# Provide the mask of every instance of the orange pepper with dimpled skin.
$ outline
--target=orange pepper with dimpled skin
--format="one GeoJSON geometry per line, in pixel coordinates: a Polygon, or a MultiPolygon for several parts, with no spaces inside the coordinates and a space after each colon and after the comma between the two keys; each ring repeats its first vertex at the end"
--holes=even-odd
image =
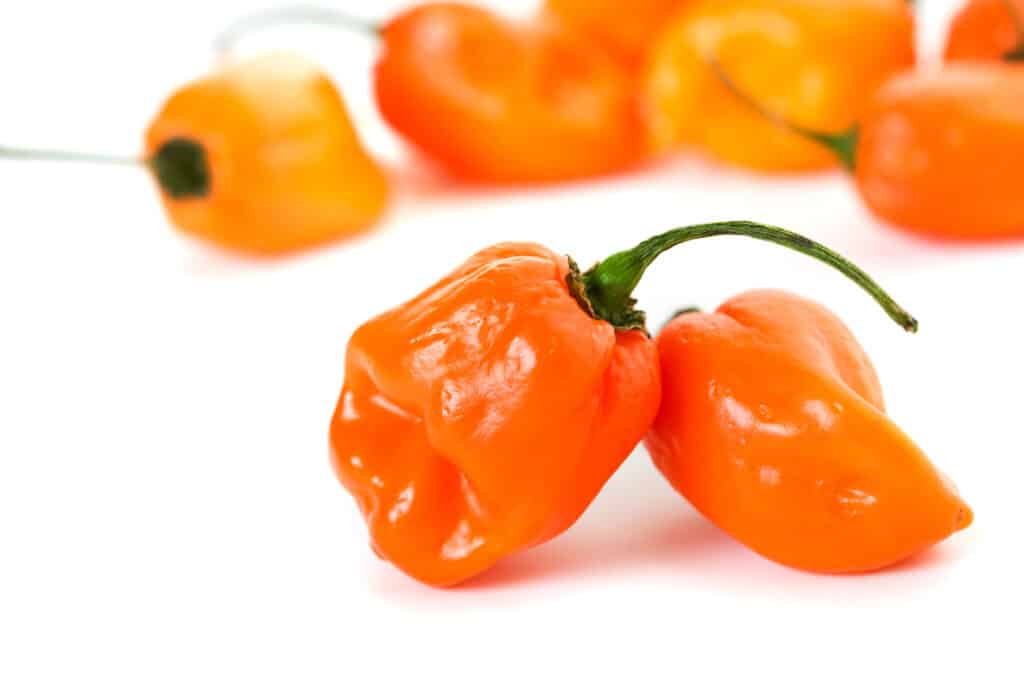
{"type": "Polygon", "coordinates": [[[952,485],[885,413],[881,387],[871,362],[850,331],[833,313],[817,303],[785,292],[766,290],[746,292],[726,302],[714,313],[687,313],[674,318],[657,337],[664,390],[659,414],[645,442],[658,469],[693,506],[724,531],[767,558],[792,567],[819,572],[863,572],[888,566],[922,551],[972,523],[973,514],[952,485]]]}
{"type": "Polygon", "coordinates": [[[500,244],[481,251],[420,295],[358,327],[347,346],[344,383],[330,427],[331,458],[338,478],[355,499],[365,519],[374,551],[417,580],[436,586],[452,586],[486,570],[503,557],[554,538],[576,520],[653,423],[661,395],[657,353],[631,296],[645,269],[662,252],[685,241],[717,235],[741,234],[791,247],[836,267],[871,293],[894,319],[911,331],[917,324],[861,271],[831,251],[792,232],[747,222],[724,222],[672,230],[608,258],[582,274],[571,260],[536,244],[500,244]]]}
{"type": "Polygon", "coordinates": [[[691,0],[635,0],[629,3],[618,0],[545,0],[545,10],[556,14],[588,36],[631,70],[637,70],[644,64],[650,47],[666,23],[691,0]]]}
{"type": "Polygon", "coordinates": [[[281,255],[367,231],[380,217],[387,205],[388,188],[384,173],[365,152],[353,128],[338,91],[318,68],[298,56],[274,54],[230,64],[175,91],[149,126],[142,159],[63,151],[0,147],[0,158],[77,161],[147,166],[157,182],[168,218],[180,231],[228,250],[257,255],[281,255]]]}
{"type": "Polygon", "coordinates": [[[1024,59],[1024,25],[1021,18],[1024,14],[1024,0],[969,0],[954,17],[951,23],[944,51],[944,59],[948,61],[981,60],[985,61],[1016,60],[1024,59]]]}
{"type": "Polygon", "coordinates": [[[453,585],[487,569],[504,555],[543,542],[569,528],[638,442],[654,418],[660,393],[654,344],[640,331],[617,332],[610,324],[589,317],[567,291],[565,278],[569,271],[566,259],[536,244],[502,244],[483,250],[415,299],[360,326],[347,349],[345,384],[331,425],[332,459],[338,476],[356,500],[366,520],[375,552],[418,580],[436,586],[453,585]]]}
{"type": "Polygon", "coordinates": [[[164,206],[172,222],[184,232],[232,250],[269,255],[307,248],[365,231],[382,215],[388,200],[387,180],[378,165],[368,156],[354,130],[341,97],[329,79],[311,63],[295,55],[273,54],[226,66],[177,90],[168,100],[146,132],[146,157],[153,157],[171,140],[189,140],[205,151],[208,190],[203,195],[178,197],[162,193],[164,206]]]}
{"type": "Polygon", "coordinates": [[[859,118],[872,92],[888,77],[915,64],[914,15],[906,0],[699,0],[686,7],[667,28],[653,48],[644,80],[644,104],[655,149],[664,152],[690,143],[725,162],[764,171],[801,171],[830,167],[836,162],[830,154],[798,135],[765,121],[723,87],[708,64],[716,59],[751,96],[796,123],[816,129],[843,129],[859,118]]]}
{"type": "Polygon", "coordinates": [[[516,23],[479,8],[453,3],[432,3],[419,6],[393,18],[381,29],[382,51],[374,72],[376,99],[383,117],[402,137],[453,174],[467,180],[504,183],[543,183],[604,174],[630,167],[641,159],[643,130],[631,81],[626,71],[596,46],[549,15],[528,23],[516,23]]]}

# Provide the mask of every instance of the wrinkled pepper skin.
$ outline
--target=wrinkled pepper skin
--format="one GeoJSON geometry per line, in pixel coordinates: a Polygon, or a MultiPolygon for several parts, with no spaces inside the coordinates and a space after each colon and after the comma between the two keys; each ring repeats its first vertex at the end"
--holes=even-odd
{"type": "Polygon", "coordinates": [[[482,9],[454,3],[425,4],[397,16],[382,31],[383,48],[374,75],[376,98],[382,116],[403,138],[454,176],[473,182],[512,183],[542,183],[599,175],[627,168],[640,160],[643,134],[635,94],[626,70],[588,41],[548,16],[529,24],[512,23],[482,9]]]}
{"type": "Polygon", "coordinates": [[[1018,169],[1024,154],[1024,66],[1009,66],[996,63],[950,64],[940,71],[908,74],[892,79],[878,93],[861,123],[855,170],[857,185],[868,207],[878,216],[897,227],[928,237],[957,240],[999,240],[1024,236],[1024,197],[1018,169]]]}
{"type": "Polygon", "coordinates": [[[816,130],[845,129],[858,120],[873,92],[890,76],[913,66],[915,59],[913,13],[906,0],[699,0],[686,6],[655,44],[644,80],[644,104],[654,151],[664,153],[689,144],[726,163],[762,171],[805,171],[835,166],[836,160],[828,151],[756,113],[719,81],[710,63],[713,58],[750,97],[791,122],[816,130]]]}
{"type": "Polygon", "coordinates": [[[616,332],[610,324],[590,318],[567,292],[567,259],[534,244],[501,244],[481,251],[448,276],[412,300],[369,321],[355,332],[347,348],[345,381],[330,428],[332,459],[337,475],[358,503],[366,521],[374,551],[417,580],[435,586],[451,586],[482,572],[504,556],[548,540],[569,528],[640,440],[654,419],[661,393],[654,343],[640,331],[616,332]]]}
{"type": "Polygon", "coordinates": [[[747,292],[726,302],[714,313],[687,313],[671,321],[657,337],[663,384],[663,402],[646,444],[659,470],[700,512],[733,537],[769,559],[799,569],[829,573],[873,571],[914,555],[970,524],[973,514],[953,487],[885,413],[881,387],[868,357],[843,323],[824,307],[789,293],[768,290],[747,292]]]}
{"type": "Polygon", "coordinates": [[[630,2],[619,0],[546,0],[545,10],[554,13],[594,41],[628,68],[635,71],[645,63],[649,49],[666,23],[691,0],[634,0],[630,2]]]}
{"type": "Polygon", "coordinates": [[[985,61],[1001,61],[1006,53],[1018,47],[1021,38],[1007,2],[1015,8],[1019,16],[1024,16],[1024,0],[969,0],[954,17],[951,23],[944,51],[944,60],[949,61],[980,60],[985,61]]]}
{"type": "Polygon", "coordinates": [[[148,129],[145,140],[148,157],[169,140],[181,137],[198,142],[205,150],[210,176],[210,194],[201,198],[178,199],[163,194],[163,204],[172,222],[184,232],[230,250],[260,255],[274,255],[311,247],[364,231],[374,224],[387,206],[388,188],[384,174],[363,148],[351,124],[340,95],[325,75],[311,63],[294,55],[272,54],[227,66],[181,88],[170,97],[148,129]]]}

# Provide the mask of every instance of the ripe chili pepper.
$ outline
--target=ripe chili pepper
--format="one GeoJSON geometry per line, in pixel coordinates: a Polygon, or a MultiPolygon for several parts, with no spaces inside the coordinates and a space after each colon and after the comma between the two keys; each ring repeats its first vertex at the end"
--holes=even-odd
{"type": "Polygon", "coordinates": [[[155,175],[169,220],[184,232],[227,249],[257,254],[277,254],[304,248],[360,232],[372,225],[385,208],[388,191],[385,177],[358,140],[336,88],[313,64],[295,56],[274,54],[229,65],[174,92],[145,133],[145,152],[141,160],[75,153],[0,147],[0,157],[142,164],[155,175]]]}
{"type": "Polygon", "coordinates": [[[658,469],[694,507],[727,533],[769,559],[797,568],[822,572],[858,572],[882,568],[918,553],[972,523],[973,512],[919,448],[886,416],[880,384],[870,360],[842,321],[822,305],[786,292],[763,290],[744,293],[726,302],[714,313],[686,313],[669,322],[657,338],[663,388],[661,408],[645,443],[658,469]]]}
{"type": "Polygon", "coordinates": [[[589,37],[631,70],[637,70],[644,64],[650,47],[663,27],[690,0],[637,0],[627,3],[616,0],[546,0],[545,5],[546,10],[554,13],[589,37]]]}
{"type": "Polygon", "coordinates": [[[945,61],[979,60],[1000,61],[1024,61],[1024,0],[969,0],[956,15],[951,24],[944,52],[945,61]]]}
{"type": "Polygon", "coordinates": [[[643,133],[635,95],[628,72],[596,46],[548,14],[531,23],[515,23],[482,9],[459,3],[426,3],[400,14],[382,26],[369,25],[335,12],[305,8],[276,10],[244,18],[224,32],[218,44],[224,51],[248,31],[289,21],[308,21],[360,28],[381,38],[381,53],[374,71],[375,96],[381,114],[398,134],[453,175],[472,181],[507,183],[553,182],[608,173],[629,167],[641,160],[643,133]]]}
{"type": "Polygon", "coordinates": [[[726,162],[766,171],[795,171],[828,167],[836,162],[828,153],[790,131],[774,126],[751,112],[722,85],[708,67],[708,60],[715,57],[751,95],[802,126],[824,129],[843,129],[859,118],[869,95],[888,77],[915,64],[913,14],[904,0],[700,0],[685,8],[662,35],[653,50],[644,85],[645,103],[654,148],[663,152],[690,143],[726,162]]]}
{"type": "Polygon", "coordinates": [[[1024,236],[1024,193],[1020,190],[1017,168],[1024,151],[1024,67],[979,62],[950,65],[939,71],[901,74],[885,84],[876,94],[859,123],[840,133],[825,133],[795,125],[754,101],[719,69],[722,82],[766,118],[830,149],[853,174],[857,187],[867,206],[879,217],[900,228],[925,236],[959,240],[996,240],[1024,236]]]}
{"type": "Polygon", "coordinates": [[[329,429],[333,464],[342,483],[354,497],[367,523],[374,551],[416,579],[435,586],[451,586],[489,568],[502,557],[553,538],[574,522],[652,424],[660,399],[657,355],[631,294],[647,267],[661,252],[688,240],[733,233],[776,243],[831,264],[867,290],[902,327],[913,331],[917,323],[858,268],[826,248],[794,233],[749,222],[723,222],[672,230],[610,257],[581,274],[573,261],[534,243],[500,244],[483,250],[417,297],[367,322],[354,333],[347,347],[345,382],[329,429]]]}

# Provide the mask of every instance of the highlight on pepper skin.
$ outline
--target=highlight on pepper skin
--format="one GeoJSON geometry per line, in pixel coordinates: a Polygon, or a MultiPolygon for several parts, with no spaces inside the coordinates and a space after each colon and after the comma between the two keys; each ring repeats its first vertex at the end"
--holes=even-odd
{"type": "Polygon", "coordinates": [[[553,538],[574,523],[649,428],[661,397],[656,355],[652,341],[640,331],[617,332],[611,325],[585,314],[564,283],[570,269],[566,259],[538,245],[508,243],[485,249],[417,297],[359,327],[348,344],[344,386],[329,430],[333,464],[341,481],[354,497],[367,523],[374,551],[416,579],[434,586],[452,586],[488,569],[502,557],[553,538]]]}
{"type": "Polygon", "coordinates": [[[686,313],[669,322],[657,337],[664,392],[659,414],[645,441],[654,463],[671,484],[701,513],[728,534],[769,559],[801,570],[831,573],[865,572],[884,568],[919,553],[971,524],[974,515],[950,481],[933,466],[921,450],[887,417],[878,377],[869,359],[848,328],[829,309],[807,299],[781,291],[765,290],[745,292],[724,303],[715,313],[686,313]]]}
{"type": "MultiPolygon", "coordinates": [[[[347,346],[345,378],[330,427],[331,458],[338,476],[363,513],[374,552],[420,582],[435,586],[453,586],[485,571],[502,558],[554,538],[572,525],[653,424],[662,398],[662,378],[678,378],[662,364],[632,294],[647,268],[662,254],[691,240],[737,234],[788,248],[829,265],[863,288],[904,331],[915,332],[918,322],[858,266],[815,241],[782,228],[745,221],[728,221],[675,228],[614,254],[582,273],[573,260],[533,243],[503,243],[484,249],[417,297],[359,326],[347,346]]],[[[842,431],[821,446],[845,447],[842,431]]],[[[867,552],[882,550],[877,539],[860,542],[867,552]]],[[[910,480],[914,489],[927,493],[929,479],[910,480]]],[[[701,419],[710,431],[724,426],[719,420],[701,419]]],[[[784,371],[779,371],[780,389],[789,389],[784,371]]]]}

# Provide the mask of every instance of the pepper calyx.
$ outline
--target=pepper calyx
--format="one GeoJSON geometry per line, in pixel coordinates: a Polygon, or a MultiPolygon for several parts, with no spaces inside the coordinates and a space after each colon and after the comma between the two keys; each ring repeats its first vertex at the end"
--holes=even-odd
{"type": "Polygon", "coordinates": [[[636,299],[628,297],[619,304],[613,305],[601,304],[604,297],[595,282],[600,263],[599,262],[582,274],[578,265],[573,258],[567,256],[569,271],[564,279],[570,294],[590,317],[610,324],[618,331],[640,330],[649,335],[646,326],[646,313],[635,308],[636,299]]]}
{"type": "Polygon", "coordinates": [[[210,194],[211,187],[211,179],[206,152],[202,145],[191,139],[180,137],[175,137],[163,143],[148,161],[150,167],[163,191],[172,199],[203,198],[210,194]]]}

